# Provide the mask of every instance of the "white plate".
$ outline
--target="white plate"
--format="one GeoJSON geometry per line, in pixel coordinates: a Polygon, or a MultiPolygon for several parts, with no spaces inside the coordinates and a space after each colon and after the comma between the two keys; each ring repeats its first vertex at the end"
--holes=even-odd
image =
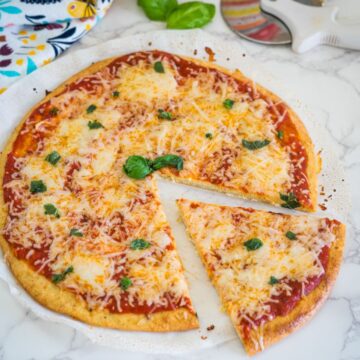
{"type": "MultiPolygon", "coordinates": [[[[318,151],[322,149],[323,169],[319,180],[328,196],[336,187],[336,191],[332,193],[332,199],[327,203],[328,211],[317,214],[322,216],[329,215],[345,222],[350,208],[349,195],[345,184],[343,168],[331,150],[332,145],[330,138],[321,125],[317,123],[309,110],[295,97],[289,96],[290,90],[278,82],[250,57],[237,41],[227,41],[210,35],[200,30],[193,31],[159,31],[118,39],[68,55],[36,71],[13,85],[0,99],[0,146],[2,147],[14,128],[28,110],[43,98],[46,90],[52,90],[71,76],[94,62],[109,57],[142,50],[157,49],[202,59],[208,58],[204,49],[207,45],[214,51],[217,64],[232,69],[239,68],[244,74],[263,85],[282,97],[300,116],[311,135],[318,151]],[[193,55],[196,48],[197,56],[193,55]]],[[[81,331],[96,343],[107,345],[126,350],[140,350],[152,353],[181,353],[213,346],[234,339],[236,335],[227,316],[220,311],[220,304],[215,292],[208,279],[194,248],[187,237],[183,226],[178,219],[179,215],[174,200],[180,197],[228,205],[249,206],[260,209],[275,209],[273,207],[260,203],[246,201],[212,192],[159,180],[159,189],[165,211],[175,236],[181,258],[184,264],[194,305],[198,313],[201,325],[200,330],[177,333],[155,334],[140,332],[129,332],[93,327],[46,309],[30,298],[24,290],[19,286],[1,258],[0,263],[0,277],[6,281],[12,294],[41,318],[65,324],[81,331]],[[215,329],[209,333],[206,329],[211,324],[215,324],[215,329]],[[206,341],[200,338],[206,336],[206,341]]],[[[276,208],[275,211],[286,212],[286,209],[276,208]]]]}

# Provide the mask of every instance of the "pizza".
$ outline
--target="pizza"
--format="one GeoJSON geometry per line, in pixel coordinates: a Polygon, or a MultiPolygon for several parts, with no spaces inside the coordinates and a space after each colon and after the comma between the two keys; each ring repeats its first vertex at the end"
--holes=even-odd
{"type": "Polygon", "coordinates": [[[221,206],[180,199],[178,205],[188,233],[194,244],[221,299],[223,308],[228,314],[248,354],[253,355],[281,339],[300,327],[311,318],[326,298],[337,275],[341,261],[345,235],[345,226],[336,220],[315,217],[290,215],[256,210],[249,208],[221,206]]]}
{"type": "Polygon", "coordinates": [[[9,265],[20,284],[40,303],[51,309],[94,325],[131,330],[162,331],[188,330],[198,327],[198,319],[191,301],[182,263],[177,253],[175,241],[158,197],[155,173],[170,179],[288,208],[309,211],[316,210],[317,190],[317,161],[310,137],[297,115],[280,98],[248,79],[238,71],[232,72],[206,62],[154,50],[134,53],[98,62],[71,78],[49,94],[27,114],[12,135],[2,155],[0,164],[1,188],[1,228],[0,244],[9,265]]]}

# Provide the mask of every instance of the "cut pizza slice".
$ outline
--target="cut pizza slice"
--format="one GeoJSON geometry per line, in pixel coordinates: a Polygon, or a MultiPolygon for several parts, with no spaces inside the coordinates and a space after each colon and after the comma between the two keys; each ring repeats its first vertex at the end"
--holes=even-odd
{"type": "Polygon", "coordinates": [[[304,216],[295,216],[262,211],[247,208],[219,206],[181,199],[178,205],[188,233],[196,247],[211,279],[221,299],[224,309],[229,315],[240,338],[248,354],[255,354],[294,331],[310,319],[326,298],[337,275],[342,256],[345,234],[345,226],[336,220],[304,216]]]}

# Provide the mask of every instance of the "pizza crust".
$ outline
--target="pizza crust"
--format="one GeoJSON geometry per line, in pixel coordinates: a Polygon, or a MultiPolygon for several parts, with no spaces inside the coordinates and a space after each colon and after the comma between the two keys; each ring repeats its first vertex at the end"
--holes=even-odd
{"type": "MultiPolygon", "coordinates": [[[[306,296],[300,300],[292,311],[285,316],[279,316],[264,325],[261,334],[261,340],[259,337],[259,331],[252,330],[249,337],[245,338],[242,326],[238,325],[237,323],[233,323],[235,329],[243,344],[246,351],[249,355],[253,355],[272,345],[303,326],[310,320],[325,301],[329,294],[338,274],[342,259],[345,240],[346,228],[344,224],[339,223],[335,232],[335,239],[329,251],[329,260],[325,276],[318,286],[306,296]],[[254,341],[250,339],[257,339],[261,341],[254,341]],[[263,344],[261,349],[259,343],[263,344]]],[[[176,201],[185,224],[186,224],[183,205],[188,200],[180,199],[176,201]]],[[[198,247],[196,240],[191,235],[186,225],[186,230],[188,235],[192,240],[196,247],[198,247]]],[[[198,253],[203,263],[206,264],[204,254],[198,250],[198,253]]],[[[206,268],[209,277],[212,281],[212,273],[206,268]]]]}
{"type": "MultiPolygon", "coordinates": [[[[345,225],[341,224],[336,228],[336,239],[330,248],[328,265],[325,277],[317,287],[300,301],[290,313],[285,316],[278,317],[264,325],[263,332],[263,347],[266,348],[280,340],[306,324],[315,314],[320,308],[327,298],[336,279],[341,264],[345,239],[345,225]]],[[[251,339],[244,339],[242,327],[234,324],[237,332],[242,341],[247,353],[253,355],[263,350],[257,347],[251,339]]],[[[252,336],[257,336],[253,330],[252,336]]]]}
{"type": "MultiPolygon", "coordinates": [[[[318,184],[317,175],[320,170],[318,165],[319,160],[315,155],[313,143],[304,125],[298,115],[278,96],[260,85],[256,84],[256,89],[267,97],[271,99],[273,103],[284,103],[291,117],[291,121],[294,125],[298,133],[298,138],[305,149],[308,157],[308,162],[306,175],[308,180],[311,204],[307,206],[297,208],[297,210],[301,210],[311,212],[315,212],[317,208],[317,190],[318,184]]],[[[195,186],[211,190],[219,191],[228,194],[251,200],[257,200],[269,203],[269,200],[263,196],[259,195],[245,193],[234,189],[229,189],[224,186],[211,184],[207,182],[194,179],[184,179],[176,177],[172,172],[164,168],[161,173],[164,177],[169,178],[177,182],[195,186]]],[[[200,60],[184,56],[181,57],[196,64],[217,70],[223,73],[241,81],[249,81],[249,78],[243,75],[241,71],[237,70],[233,72],[215,64],[200,60]]],[[[273,205],[279,206],[279,203],[273,203],[273,205]]]]}
{"type": "MultiPolygon", "coordinates": [[[[66,315],[91,325],[106,327],[123,330],[160,332],[192,330],[199,327],[199,322],[196,314],[185,308],[181,308],[174,310],[157,312],[150,315],[125,313],[121,314],[112,313],[106,310],[97,310],[89,311],[84,300],[78,297],[74,294],[60,288],[52,283],[45,277],[37,273],[23,260],[17,259],[8,243],[4,237],[0,234],[0,246],[2,249],[4,257],[16,279],[33,298],[47,308],[66,315]]],[[[44,99],[29,110],[11,135],[1,155],[0,162],[0,178],[2,179],[4,175],[7,156],[12,150],[13,144],[17,137],[24,123],[34,110],[53,97],[59,94],[65,90],[67,85],[75,81],[80,78],[93,73],[107,65],[118,57],[114,57],[94,64],[73,76],[47,95],[44,99]]],[[[0,225],[2,229],[5,224],[7,213],[6,205],[4,202],[2,186],[0,188],[0,225]]]]}
{"type": "Polygon", "coordinates": [[[175,331],[181,331],[199,328],[199,323],[196,315],[186,308],[181,308],[174,310],[157,312],[150,315],[127,313],[123,314],[112,313],[106,310],[96,310],[90,311],[87,307],[85,301],[81,298],[70,292],[62,289],[32,269],[25,261],[17,259],[6,240],[1,235],[0,242],[6,261],[15,277],[27,292],[37,301],[46,307],[57,312],[70,316],[75,319],[80,320],[91,325],[124,330],[160,332],[175,331]]]}
{"type": "MultiPolygon", "coordinates": [[[[185,308],[169,311],[159,312],[148,316],[136,314],[116,314],[103,310],[94,310],[90,312],[86,307],[85,302],[69,292],[61,289],[53,284],[46,278],[34,272],[26,262],[16,258],[4,237],[0,234],[0,245],[11,269],[16,278],[32,297],[48,308],[67,315],[93,325],[116,328],[116,329],[150,331],[173,331],[193,329],[199,326],[197,316],[185,308]]],[[[65,90],[67,85],[108,65],[118,57],[114,57],[96,63],[71,77],[50,93],[40,102],[30,109],[11,135],[2,153],[0,160],[0,178],[3,178],[8,153],[10,153],[13,145],[25,121],[35,109],[65,90]]],[[[312,142],[304,126],[296,114],[288,107],[293,122],[298,130],[300,139],[305,147],[308,155],[308,170],[307,175],[309,182],[312,203],[310,207],[301,209],[308,211],[316,211],[317,189],[316,165],[312,142]]],[[[230,191],[223,186],[209,184],[193,179],[186,180],[175,177],[172,173],[165,170],[161,174],[176,181],[198,186],[250,199],[265,201],[266,199],[260,196],[252,196],[236,191],[230,191]]],[[[248,80],[240,71],[232,72],[219,66],[202,61],[181,56],[185,59],[201,65],[219,70],[240,80],[248,80]]],[[[7,212],[3,197],[2,186],[0,192],[0,222],[3,229],[6,220],[7,212]]],[[[280,98],[258,85],[256,88],[268,96],[275,102],[281,101],[280,98]]]]}

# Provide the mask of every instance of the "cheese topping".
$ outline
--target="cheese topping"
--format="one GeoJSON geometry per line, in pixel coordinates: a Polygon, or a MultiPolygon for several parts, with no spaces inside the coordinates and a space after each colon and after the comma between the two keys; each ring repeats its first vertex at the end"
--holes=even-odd
{"type": "MultiPolygon", "coordinates": [[[[154,308],[180,306],[189,296],[183,271],[175,249],[174,242],[156,193],[156,187],[151,177],[140,181],[128,178],[121,169],[130,155],[139,155],[151,158],[168,153],[180,155],[185,160],[182,172],[166,169],[160,171],[165,174],[171,173],[179,179],[197,180],[250,194],[262,197],[270,202],[279,203],[279,192],[288,193],[291,186],[291,159],[288,151],[278,140],[269,105],[265,100],[251,97],[248,92],[240,91],[236,82],[230,77],[211,71],[203,72],[192,69],[190,76],[183,77],[171,60],[150,55],[148,60],[141,60],[134,66],[124,62],[115,70],[107,66],[94,74],[79,80],[62,93],[40,107],[36,116],[30,117],[21,130],[20,136],[28,136],[15,152],[16,170],[3,187],[12,194],[12,200],[8,202],[9,215],[4,232],[9,243],[26,250],[26,257],[43,275],[60,274],[73,265],[73,270],[58,285],[83,296],[90,307],[106,307],[110,300],[117,305],[115,311],[122,312],[124,295],[129,304],[145,305],[154,308]],[[250,141],[269,140],[269,145],[255,151],[244,148],[241,143],[242,138],[250,141]],[[129,244],[135,238],[142,238],[152,244],[147,250],[131,250],[129,244]],[[31,194],[29,190],[31,182],[40,180],[46,185],[46,191],[31,194]],[[54,165],[45,160],[46,156],[56,150],[62,158],[54,165]],[[56,207],[60,216],[45,214],[44,204],[51,204],[56,207]],[[126,291],[118,285],[122,277],[130,277],[132,284],[126,291]],[[165,73],[157,73],[153,68],[153,63],[159,60],[163,62],[165,73]],[[159,110],[170,112],[172,120],[158,118],[159,110]],[[232,99],[235,103],[230,110],[223,105],[225,99],[232,99]],[[71,229],[77,229],[83,236],[70,235],[71,229]],[[88,125],[95,120],[102,125],[96,128],[88,125]],[[49,109],[56,108],[55,112],[48,117],[49,109]],[[94,111],[86,111],[92,105],[94,111]],[[115,90],[119,96],[112,96],[115,90]]],[[[311,257],[294,248],[308,263],[311,257]]],[[[233,229],[225,227],[219,233],[230,233],[233,229]]],[[[224,280],[230,275],[223,273],[224,280]]]]}
{"type": "MultiPolygon", "coordinates": [[[[305,288],[310,279],[321,277],[325,271],[323,264],[319,259],[324,247],[329,247],[335,239],[334,226],[325,219],[303,216],[292,216],[245,209],[220,206],[194,202],[186,200],[179,200],[179,205],[187,230],[195,244],[215,286],[221,298],[224,307],[231,317],[234,324],[238,326],[245,323],[256,329],[274,316],[270,303],[276,303],[285,307],[281,295],[291,296],[292,292],[291,283],[300,283],[305,288]],[[243,243],[251,239],[257,239],[261,241],[261,247],[250,250],[243,243]],[[292,241],[286,234],[289,230],[296,236],[292,241]]],[[[260,338],[255,339],[257,343],[260,338]]]]}

